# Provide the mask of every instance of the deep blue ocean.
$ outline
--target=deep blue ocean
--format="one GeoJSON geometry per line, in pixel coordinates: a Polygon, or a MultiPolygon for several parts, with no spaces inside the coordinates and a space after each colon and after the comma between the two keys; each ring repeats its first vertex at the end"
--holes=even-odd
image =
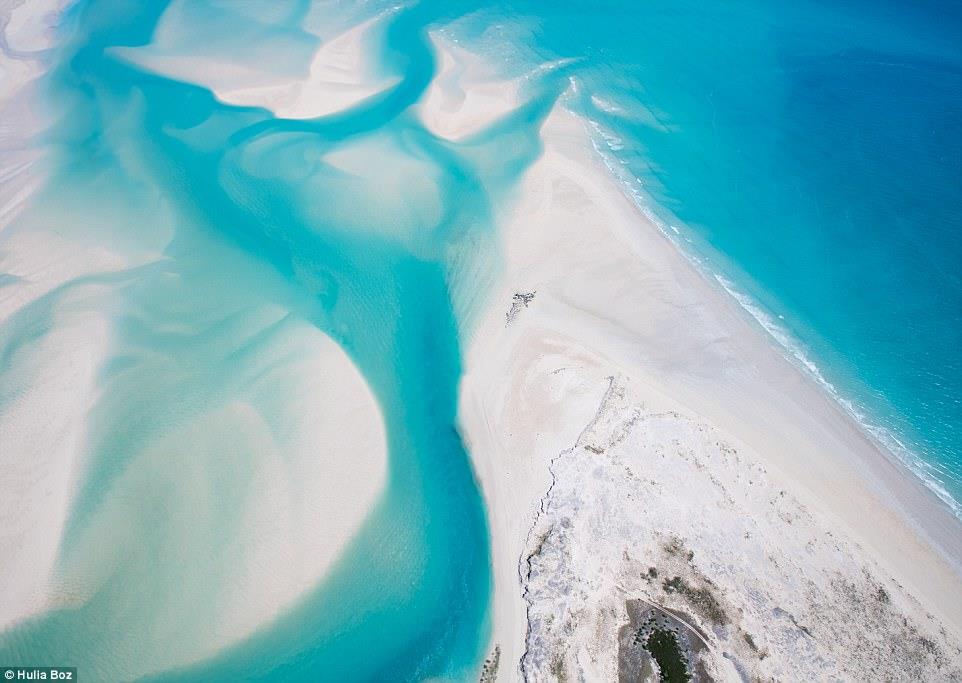
{"type": "MultiPolygon", "coordinates": [[[[89,543],[101,504],[127,467],[183,413],[225,399],[244,348],[222,342],[226,318],[209,301],[228,301],[233,319],[270,305],[315,326],[345,349],[376,395],[389,437],[389,488],[333,572],[290,611],[214,658],[158,674],[149,680],[372,680],[473,679],[487,653],[491,580],[488,532],[483,502],[456,425],[462,339],[497,268],[497,233],[490,216],[539,153],[539,124],[557,100],[589,120],[611,171],[711,278],[716,276],[865,426],[952,505],[962,493],[962,4],[943,2],[873,2],[672,0],[466,3],[431,0],[398,8],[370,51],[380,71],[398,80],[386,92],[338,115],[289,121],[260,108],[227,105],[202,86],[140,68],[122,53],[148,44],[170,3],[160,0],[77,0],[63,20],[43,89],[54,122],[42,138],[51,175],[35,210],[52,205],[86,216],[84,240],[134,247],[159,243],[149,227],[162,203],[174,226],[162,262],[95,281],[112,292],[116,354],[102,375],[105,398],[92,416],[94,438],[60,552],[59,569],[67,584],[86,567],[76,538],[89,543]],[[441,27],[511,76],[548,61],[571,59],[530,86],[531,103],[467,145],[447,144],[428,133],[412,111],[437,71],[427,32],[441,27]],[[318,160],[359,140],[425,164],[439,188],[436,211],[398,215],[376,204],[384,184],[344,181],[318,160]],[[343,217],[361,205],[366,225],[345,225],[343,217]],[[144,379],[163,367],[163,382],[144,379]]],[[[152,615],[164,611],[183,562],[160,531],[128,554],[90,601],[49,611],[0,634],[0,659],[7,663],[71,662],[95,680],[135,678],[104,649],[119,628],[156,658],[172,637],[152,615]]],[[[258,61],[279,73],[304,73],[319,42],[302,24],[327,12],[340,26],[363,21],[391,4],[312,3],[305,0],[194,0],[175,3],[186,19],[185,44],[225,59],[258,61]]],[[[71,283],[16,318],[25,331],[4,338],[8,355],[51,323],[50,309],[71,283]]],[[[203,633],[203,604],[189,614],[164,616],[183,633],[203,633]]],[[[144,512],[144,528],[164,529],[164,506],[144,512]]],[[[227,520],[236,503],[225,492],[220,513],[227,520]]]]}

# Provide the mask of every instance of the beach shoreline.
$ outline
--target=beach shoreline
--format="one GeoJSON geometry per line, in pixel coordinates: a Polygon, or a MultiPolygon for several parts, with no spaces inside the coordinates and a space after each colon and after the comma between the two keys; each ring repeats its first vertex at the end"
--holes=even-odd
{"type": "MultiPolygon", "coordinates": [[[[457,260],[478,245],[467,238],[439,256],[433,248],[441,181],[424,149],[347,143],[325,155],[303,154],[339,181],[357,181],[357,196],[382,200],[369,214],[354,207],[335,217],[344,230],[386,228],[400,251],[418,252],[450,269],[447,294],[465,327],[457,425],[487,509],[493,580],[483,681],[528,679],[633,680],[655,674],[638,645],[645,620],[663,619],[686,644],[687,663],[717,680],[861,678],[962,681],[962,523],[920,478],[880,444],[773,337],[725,285],[699,266],[633,199],[592,142],[590,123],[558,102],[540,125],[541,153],[503,203],[490,202],[501,253],[463,273],[457,260]],[[461,290],[482,289],[488,274],[495,280],[479,313],[461,290]]],[[[173,436],[144,451],[119,481],[131,494],[110,499],[67,561],[60,548],[88,439],[84,423],[103,396],[125,396],[97,374],[117,345],[109,280],[59,301],[51,292],[89,276],[163,265],[167,231],[155,230],[158,250],[88,249],[34,221],[10,227],[41,185],[30,152],[18,149],[0,203],[0,235],[8,250],[1,323],[44,298],[59,302],[50,318],[59,333],[19,363],[10,383],[20,394],[0,422],[26,455],[4,479],[4,490],[19,491],[0,510],[21,556],[0,566],[11,590],[0,623],[6,629],[53,608],[86,604],[102,584],[120,591],[119,606],[139,589],[106,571],[127,558],[116,547],[108,558],[97,538],[115,538],[172,469],[163,500],[193,529],[188,513],[212,519],[225,497],[222,482],[234,482],[242,515],[229,531],[236,557],[209,559],[210,584],[193,587],[207,598],[230,586],[211,638],[207,624],[168,624],[174,645],[145,654],[133,628],[113,629],[107,652],[135,664],[131,678],[210,659],[276,620],[324,581],[382,498],[390,478],[388,437],[378,401],[345,348],[294,312],[267,306],[240,315],[239,343],[278,334],[248,366],[225,360],[224,377],[242,377],[248,384],[226,386],[223,407],[167,428],[173,436]],[[79,566],[82,581],[64,582],[62,566],[79,566]],[[220,457],[225,443],[237,462],[220,457]]],[[[389,94],[401,78],[380,72],[369,51],[384,35],[390,9],[321,42],[300,36],[306,69],[270,69],[179,54],[181,43],[119,48],[115,55],[150,71],[200,85],[222,103],[263,109],[283,120],[347,115],[389,94]]],[[[561,61],[505,81],[492,63],[438,32],[429,34],[436,60],[431,84],[397,119],[442,147],[463,152],[465,175],[502,162],[480,149],[561,61]]],[[[143,555],[187,547],[163,567],[143,565],[175,585],[188,556],[205,556],[206,539],[184,533],[177,543],[141,541],[143,555]]],[[[19,88],[40,76],[39,65],[7,59],[13,78],[0,93],[0,104],[18,112],[35,105],[19,88]]],[[[210,309],[246,311],[225,268],[210,309]]],[[[197,610],[189,595],[172,590],[165,609],[197,610]]],[[[166,31],[190,36],[191,21],[174,13],[166,31]]],[[[47,17],[24,36],[53,41],[47,17]]],[[[68,210],[40,213],[52,225],[72,223],[68,210]]],[[[192,300],[187,286],[162,290],[168,299],[192,300]]],[[[209,329],[202,315],[184,335],[196,339],[209,329]]],[[[128,548],[151,535],[130,526],[128,548]]]]}
{"type": "MultiPolygon", "coordinates": [[[[502,667],[519,662],[530,646],[526,577],[540,516],[550,504],[550,490],[558,484],[550,464],[574,447],[596,413],[612,377],[627,378],[641,403],[666,407],[719,431],[811,513],[812,533],[832,533],[851,541],[847,551],[896,581],[958,639],[962,629],[962,606],[952,599],[962,588],[960,521],[915,474],[876,444],[827,392],[801,370],[730,294],[711,281],[635,205],[592,147],[585,122],[557,105],[541,130],[545,153],[525,175],[514,206],[500,217],[505,266],[488,311],[467,345],[461,412],[462,426],[489,509],[495,567],[494,642],[500,647],[502,667]],[[563,381],[555,379],[562,371],[574,376],[563,381]]],[[[720,514],[699,524],[724,527],[733,521],[720,514]]],[[[762,540],[777,545],[777,537],[762,540]]]]}

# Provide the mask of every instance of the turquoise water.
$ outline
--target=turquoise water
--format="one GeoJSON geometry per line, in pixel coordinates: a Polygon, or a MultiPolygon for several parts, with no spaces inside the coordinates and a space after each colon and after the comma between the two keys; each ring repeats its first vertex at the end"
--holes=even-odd
{"type": "MultiPolygon", "coordinates": [[[[91,680],[314,680],[409,680],[474,677],[486,652],[491,584],[489,542],[482,500],[455,423],[462,344],[499,263],[493,211],[539,152],[538,125],[572,77],[580,87],[564,103],[597,124],[599,145],[621,177],[709,270],[724,275],[879,437],[950,498],[962,498],[962,192],[962,15],[945,3],[581,2],[419,3],[393,13],[368,52],[380,73],[398,81],[377,97],[329,118],[283,120],[260,108],[225,105],[206,88],[138,68],[124,53],[150,43],[169,3],[128,0],[81,0],[65,16],[43,88],[55,121],[37,143],[53,176],[20,223],[52,222],[72,239],[133,254],[163,252],[145,266],[73,279],[18,313],[0,334],[3,384],[15,386],[17,358],[56,326],[55,312],[74,306],[98,307],[111,318],[111,355],[102,369],[81,474],[56,565],[64,594],[85,583],[94,564],[106,576],[80,605],[69,602],[0,634],[0,660],[11,663],[68,662],[91,680]],[[356,364],[376,396],[388,432],[388,487],[331,574],[277,619],[214,656],[172,670],[161,663],[205,637],[228,587],[230,562],[209,559],[237,542],[237,516],[255,485],[253,460],[196,452],[209,492],[193,491],[190,472],[166,472],[156,453],[183,423],[240,395],[256,395],[271,428],[282,429],[284,387],[262,379],[285,359],[275,352],[296,320],[332,336],[356,364]],[[531,104],[461,145],[428,135],[412,112],[437,70],[425,31],[442,25],[511,74],[560,57],[575,61],[530,83],[531,104]],[[350,181],[322,159],[360,145],[373,150],[378,167],[350,181]],[[138,483],[128,477],[146,462],[161,473],[138,483]],[[118,499],[128,507],[122,526],[106,510],[118,499]],[[77,302],[91,284],[106,295],[77,302]]],[[[305,73],[319,40],[303,24],[351,26],[390,5],[192,0],[178,36],[196,55],[249,64],[279,75],[305,73]]]]}
{"type": "MultiPolygon", "coordinates": [[[[151,680],[413,680],[474,676],[487,648],[490,558],[484,506],[455,423],[462,337],[498,264],[490,209],[539,152],[538,125],[554,99],[548,93],[468,144],[455,147],[428,134],[409,110],[429,82],[435,66],[416,10],[397,15],[385,36],[385,68],[403,76],[385,95],[338,116],[310,121],[279,120],[263,109],[225,106],[203,88],[150,73],[122,58],[118,49],[148,43],[166,3],[89,0],[75,4],[64,20],[45,99],[59,117],[40,142],[53,176],[20,225],[44,224],[60,216],[57,229],[84,244],[102,243],[131,254],[162,248],[162,258],[140,268],[73,279],[18,313],[1,338],[10,373],[21,352],[56,323],[52,312],[73,305],[71,295],[94,283],[107,290],[104,306],[112,320],[111,354],[99,378],[101,396],[90,414],[90,436],[57,563],[58,583],[68,602],[0,634],[0,659],[6,663],[69,662],[88,680],[120,680],[150,674],[151,680]],[[188,467],[163,462],[163,449],[192,448],[163,440],[187,422],[238,397],[256,396],[264,421],[282,431],[284,386],[264,386],[260,378],[286,359],[277,355],[293,319],[307,322],[336,340],[355,363],[377,397],[388,437],[388,487],[330,574],[283,615],[212,658],[165,672],[156,666],[206,638],[230,586],[231,567],[208,557],[237,551],[237,525],[252,487],[254,464],[227,451],[198,451],[188,467]],[[381,161],[415,159],[419,173],[392,179],[400,196],[413,202],[424,193],[423,175],[433,178],[431,208],[397,214],[397,204],[379,204],[384,189],[378,172],[348,178],[321,158],[362,143],[372,145],[381,161]],[[68,600],[73,586],[87,586],[93,570],[103,575],[78,605],[68,600]],[[153,479],[130,478],[144,467],[155,467],[153,479]],[[127,511],[122,517],[109,517],[114,503],[127,511]]],[[[276,73],[301,73],[319,41],[298,28],[309,3],[232,4],[201,1],[190,6],[190,29],[210,42],[200,47],[223,57],[248,58],[250,44],[276,73]]]]}
{"type": "Polygon", "coordinates": [[[792,353],[805,357],[872,431],[918,471],[957,509],[962,496],[962,153],[962,11],[957,3],[937,2],[658,2],[569,4],[537,24],[538,42],[554,54],[588,57],[582,72],[584,98],[575,106],[600,125],[613,144],[608,151],[667,225],[675,226],[713,271],[723,273],[792,339],[792,353]]]}
{"type": "Polygon", "coordinates": [[[545,3],[520,1],[501,3],[461,25],[461,31],[495,59],[511,54],[510,67],[562,58],[578,60],[567,72],[581,85],[567,106],[594,122],[599,147],[629,190],[709,272],[718,274],[803,364],[813,371],[865,427],[924,478],[958,514],[962,497],[962,166],[962,10],[957,3],[892,1],[700,2],[659,0],[545,3]],[[523,44],[524,51],[504,49],[505,44],[523,44]]]}

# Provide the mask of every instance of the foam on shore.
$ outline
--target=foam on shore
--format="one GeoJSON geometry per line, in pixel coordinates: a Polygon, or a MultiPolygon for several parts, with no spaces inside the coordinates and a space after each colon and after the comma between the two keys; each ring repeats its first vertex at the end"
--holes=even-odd
{"type": "MultiPolygon", "coordinates": [[[[291,241],[290,282],[217,235],[185,230],[178,235],[164,192],[138,194],[153,222],[124,212],[124,200],[87,178],[77,194],[89,203],[22,216],[35,190],[29,157],[1,167],[0,354],[16,360],[0,376],[0,430],[18,449],[4,452],[0,514],[5,541],[20,552],[0,563],[0,584],[8,587],[0,629],[53,609],[42,643],[106,679],[132,679],[201,662],[198,678],[291,654],[300,666],[355,623],[358,604],[410,617],[397,623],[420,644],[455,632],[449,612],[484,612],[488,555],[463,541],[483,538],[483,520],[458,433],[433,413],[449,408],[461,360],[436,338],[466,330],[458,422],[487,502],[494,568],[492,659],[500,679],[562,677],[608,680],[618,675],[620,630],[628,623],[627,601],[643,599],[676,610],[706,635],[712,671],[722,678],[845,675],[872,669],[892,678],[934,679],[962,675],[959,521],[911,474],[890,461],[823,389],[785,357],[737,302],[690,263],[629,198],[592,150],[586,122],[556,106],[535,141],[523,125],[484,150],[484,134],[523,107],[521,81],[500,81],[494,68],[435,35],[440,72],[417,105],[396,117],[407,127],[398,135],[350,139],[334,151],[268,139],[267,150],[292,152],[234,168],[233,200],[255,210],[270,192],[280,205],[299,202],[323,173],[331,197],[378,195],[360,208],[307,201],[300,252],[291,241]],[[395,462],[413,496],[396,507],[378,506],[389,480],[384,419],[370,388],[344,349],[307,319],[319,300],[366,277],[377,285],[338,325],[398,324],[408,335],[365,340],[388,385],[395,440],[407,444],[411,458],[395,462]],[[331,603],[298,601],[330,573],[373,511],[383,516],[362,547],[363,573],[342,565],[350,601],[335,605],[332,631],[318,627],[331,603]],[[329,277],[308,229],[323,223],[344,234],[376,236],[341,280],[329,277]],[[506,205],[492,206],[502,239],[503,264],[481,251],[490,226],[474,211],[500,194],[471,193],[487,182],[504,185],[534,153],[544,149],[506,205]],[[439,163],[424,151],[465,151],[460,181],[442,198],[439,163]],[[438,225],[467,237],[449,242],[432,239],[438,225]],[[111,249],[95,248],[82,234],[111,237],[111,249]],[[437,559],[473,556],[467,572],[437,559]],[[479,315],[472,314],[489,279],[496,283],[479,315]],[[421,547],[425,530],[440,531],[439,545],[421,547]],[[224,650],[254,634],[251,650],[224,650]],[[428,476],[454,464],[457,479],[428,476]],[[294,155],[317,166],[289,168],[294,155]],[[275,286],[286,296],[257,298],[275,286]],[[695,586],[700,603],[678,586],[695,586]],[[437,631],[417,631],[435,618],[437,631]]],[[[273,33],[251,14],[235,24],[257,49],[238,57],[189,2],[173,2],[151,47],[117,49],[116,57],[209,88],[218,99],[295,119],[343,112],[377,96],[393,83],[366,64],[366,42],[384,14],[317,47],[317,35],[287,27],[280,43],[292,51],[271,55],[273,33]]],[[[246,228],[269,244],[278,236],[255,222],[246,228]]],[[[356,632],[360,653],[370,649],[370,633],[356,632]]],[[[463,640],[477,633],[470,615],[463,640]]],[[[461,642],[467,662],[477,648],[461,642]]]]}
{"type": "Polygon", "coordinates": [[[624,599],[637,596],[685,610],[685,604],[627,568],[664,562],[660,548],[668,539],[679,538],[694,551],[693,575],[716,583],[732,611],[745,615],[743,622],[718,627],[694,612],[692,619],[710,635],[715,652],[734,653],[738,666],[760,675],[788,675],[811,654],[818,663],[812,671],[850,671],[845,652],[866,643],[837,647],[836,633],[824,628],[801,650],[793,644],[792,625],[770,609],[785,604],[812,619],[845,613],[837,628],[883,630],[886,637],[938,640],[938,654],[910,664],[882,655],[871,663],[897,675],[916,670],[931,674],[959,664],[962,609],[952,597],[962,588],[958,519],[910,472],[891,461],[826,391],[791,362],[732,296],[706,278],[634,204],[592,149],[586,122],[557,108],[542,129],[545,153],[526,175],[516,203],[500,214],[505,266],[488,311],[468,346],[460,415],[488,503],[495,565],[495,637],[502,666],[536,677],[565,669],[571,676],[606,677],[617,672],[617,629],[626,622],[624,599]],[[839,582],[896,595],[883,616],[848,609],[839,582]],[[656,416],[664,442],[658,459],[640,457],[645,444],[630,435],[645,415],[656,416]],[[742,633],[768,633],[765,658],[734,642],[742,633]],[[604,444],[586,440],[599,419],[610,424],[604,444]],[[605,398],[615,380],[625,398],[616,409],[607,409],[605,398]],[[835,539],[808,562],[805,556],[826,536],[835,539]],[[638,515],[660,520],[654,526],[637,524],[638,515]],[[747,564],[742,560],[762,548],[771,550],[747,564]],[[793,511],[768,515],[776,502],[793,511]],[[748,587],[742,579],[758,574],[758,586],[748,587]],[[674,470],[691,467],[688,477],[673,477],[674,470]],[[911,631],[898,631],[904,615],[911,631]]]}
{"type": "MultiPolygon", "coordinates": [[[[917,455],[890,430],[880,425],[855,401],[843,395],[829,379],[801,343],[770,313],[732,281],[719,273],[703,258],[697,255],[693,249],[684,245],[693,241],[675,225],[660,218],[652,209],[653,200],[643,191],[637,178],[631,176],[624,164],[618,162],[613,153],[621,149],[621,141],[590,118],[586,120],[591,131],[592,146],[602,159],[607,169],[622,185],[625,191],[648,221],[679,247],[682,254],[706,277],[717,282],[758,324],[785,352],[788,358],[794,362],[836,400],[869,437],[877,441],[878,445],[915,473],[961,520],[962,507],[948,490],[937,468],[917,455]]],[[[601,110],[611,112],[612,105],[600,102],[593,96],[591,102],[601,110]]]]}

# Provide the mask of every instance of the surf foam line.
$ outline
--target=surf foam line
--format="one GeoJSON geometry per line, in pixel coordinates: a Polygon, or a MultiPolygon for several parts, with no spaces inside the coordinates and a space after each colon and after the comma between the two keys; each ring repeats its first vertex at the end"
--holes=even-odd
{"type": "MultiPolygon", "coordinates": [[[[775,319],[778,314],[772,313],[723,274],[707,257],[697,254],[695,242],[685,234],[690,228],[679,228],[677,223],[664,220],[654,208],[658,204],[643,188],[644,182],[630,172],[626,163],[619,159],[616,153],[623,148],[623,141],[605,129],[602,124],[574,107],[572,96],[563,100],[572,113],[581,119],[594,150],[608,171],[643,216],[652,223],[709,282],[715,282],[746,312],[774,343],[784,357],[819,385],[881,450],[918,477],[928,489],[950,508],[955,516],[962,519],[962,504],[951,495],[938,475],[938,469],[917,453],[891,430],[879,424],[866,408],[853,399],[844,395],[826,375],[807,351],[804,344],[775,319]]],[[[572,78],[572,92],[578,93],[579,84],[572,78]]]]}

